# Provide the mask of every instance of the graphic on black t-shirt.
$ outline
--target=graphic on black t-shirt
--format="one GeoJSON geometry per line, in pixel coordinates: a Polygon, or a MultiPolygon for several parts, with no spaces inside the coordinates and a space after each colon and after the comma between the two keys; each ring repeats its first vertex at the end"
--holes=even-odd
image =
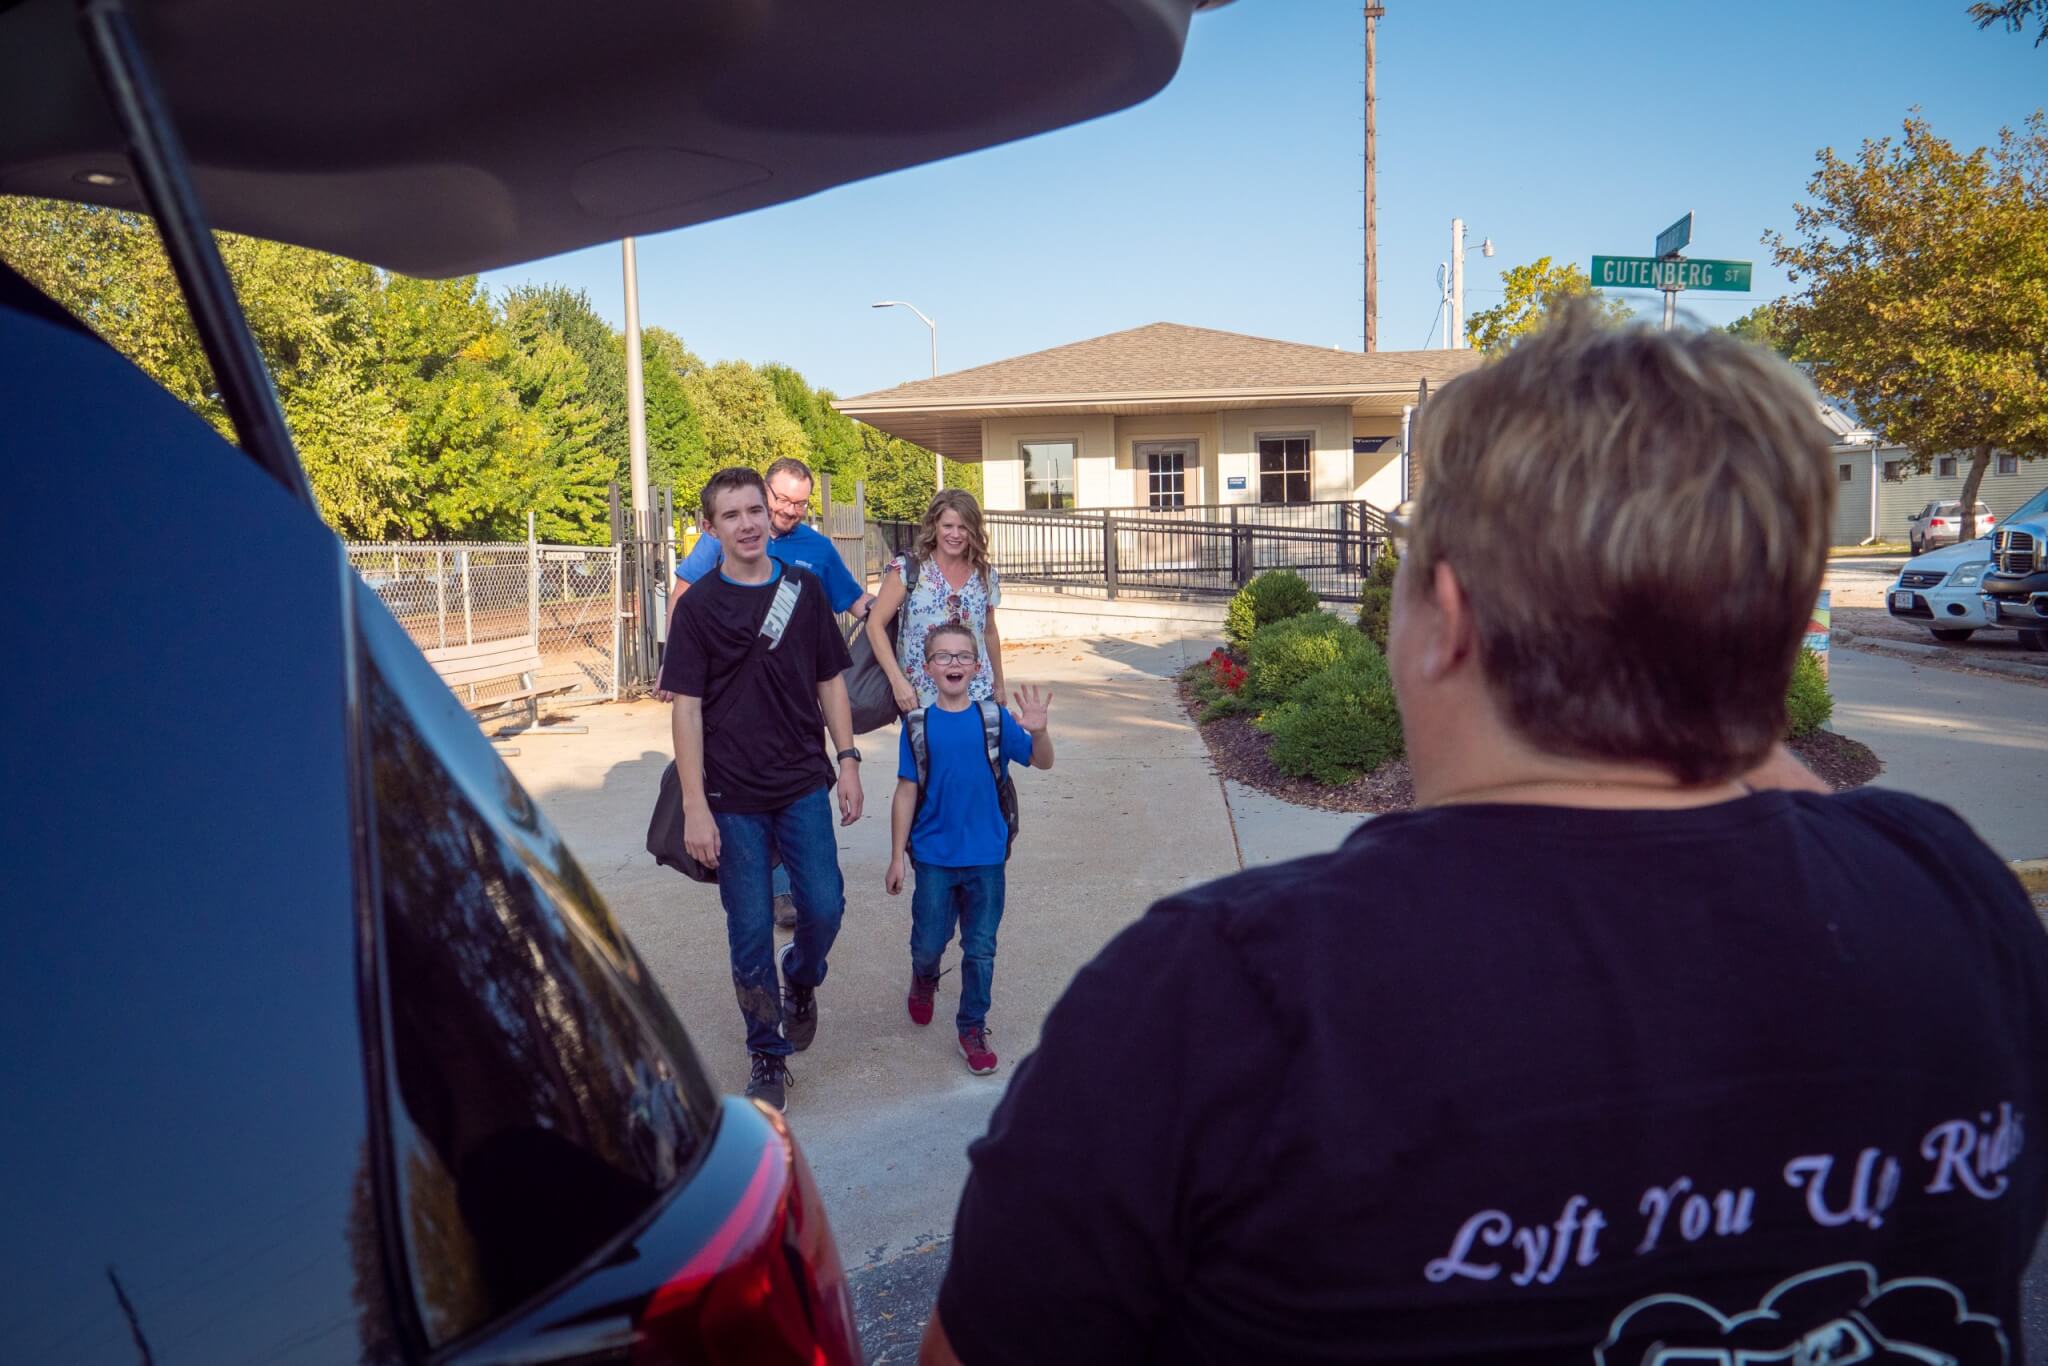
{"type": "Polygon", "coordinates": [[[1594,1358],[1599,1366],[1849,1366],[1853,1363],[1910,1363],[1967,1366],[2007,1362],[2011,1351],[1998,1320],[1972,1311],[1963,1292],[1943,1279],[1919,1277],[1882,1281],[1876,1268],[1866,1263],[1846,1263],[1814,1269],[1776,1285],[1755,1306],[1730,1314],[1689,1295],[1661,1295],[1647,1298],[1622,1311],[1594,1358]]]}

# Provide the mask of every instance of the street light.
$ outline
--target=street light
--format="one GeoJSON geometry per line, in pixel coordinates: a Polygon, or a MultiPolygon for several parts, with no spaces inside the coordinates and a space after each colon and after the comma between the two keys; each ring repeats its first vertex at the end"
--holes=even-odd
{"type": "MultiPolygon", "coordinates": [[[[1454,218],[1452,226],[1451,290],[1452,296],[1451,326],[1447,331],[1447,344],[1449,349],[1462,349],[1466,348],[1464,297],[1464,258],[1471,249],[1465,247],[1465,224],[1461,218],[1454,218]]],[[[1494,245],[1490,238],[1485,238],[1479,249],[1488,259],[1494,255],[1494,245]]]]}
{"type": "MultiPolygon", "coordinates": [[[[870,306],[878,310],[893,307],[904,307],[916,315],[928,327],[930,334],[930,354],[931,374],[934,378],[939,374],[938,366],[935,321],[912,304],[902,301],[878,301],[870,306]]],[[[943,457],[935,454],[935,488],[943,489],[943,457]]]]}

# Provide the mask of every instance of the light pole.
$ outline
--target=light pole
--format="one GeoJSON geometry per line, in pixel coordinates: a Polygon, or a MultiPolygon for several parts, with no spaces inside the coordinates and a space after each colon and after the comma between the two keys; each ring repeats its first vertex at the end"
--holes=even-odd
{"type": "MultiPolygon", "coordinates": [[[[935,321],[914,305],[905,301],[878,301],[870,306],[876,309],[899,307],[907,308],[926,325],[930,333],[930,356],[931,374],[934,378],[939,374],[937,353],[935,321]]],[[[935,453],[935,488],[944,489],[943,470],[943,456],[935,453]]]]}
{"type": "MultiPolygon", "coordinates": [[[[1452,307],[1449,349],[1466,349],[1464,294],[1464,258],[1469,249],[1465,247],[1465,222],[1460,218],[1454,218],[1452,225],[1451,279],[1452,307]]],[[[1479,248],[1488,259],[1494,255],[1494,245],[1490,238],[1485,238],[1479,248]]]]}

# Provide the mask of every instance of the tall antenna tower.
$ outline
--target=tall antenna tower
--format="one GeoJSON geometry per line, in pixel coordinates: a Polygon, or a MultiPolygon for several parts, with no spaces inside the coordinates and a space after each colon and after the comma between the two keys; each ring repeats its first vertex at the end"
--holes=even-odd
{"type": "Polygon", "coordinates": [[[1369,353],[1377,350],[1376,165],[1376,23],[1387,12],[1381,3],[1369,3],[1363,8],[1365,31],[1364,133],[1363,294],[1363,350],[1369,353]]]}

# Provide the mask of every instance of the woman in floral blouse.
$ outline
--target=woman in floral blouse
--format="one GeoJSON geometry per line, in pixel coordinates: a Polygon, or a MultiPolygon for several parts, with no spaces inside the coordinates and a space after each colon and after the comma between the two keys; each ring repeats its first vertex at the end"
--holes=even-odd
{"type": "Polygon", "coordinates": [[[1000,642],[993,611],[1000,602],[1000,576],[990,564],[980,508],[971,493],[951,488],[936,494],[922,520],[911,556],[900,556],[890,564],[866,626],[875,655],[889,678],[898,708],[904,712],[936,702],[936,688],[924,670],[923,645],[926,632],[934,625],[953,621],[968,627],[975,636],[981,663],[969,689],[975,700],[999,700],[1005,695],[1000,642]],[[914,556],[920,565],[915,589],[905,594],[908,561],[914,556]],[[897,649],[890,646],[886,627],[902,612],[897,649]]]}

